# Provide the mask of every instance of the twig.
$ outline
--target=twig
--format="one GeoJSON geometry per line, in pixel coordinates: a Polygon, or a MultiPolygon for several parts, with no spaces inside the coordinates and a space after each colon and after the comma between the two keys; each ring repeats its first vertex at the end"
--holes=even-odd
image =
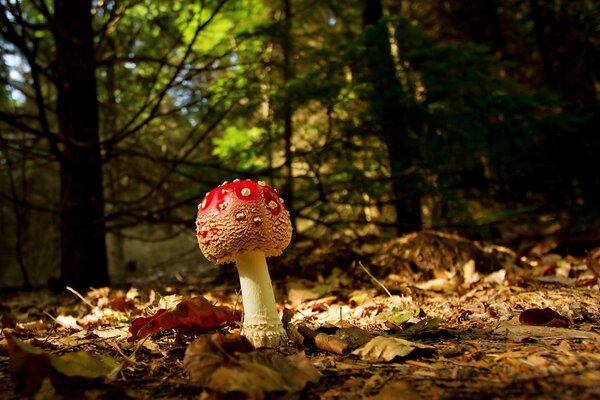
{"type": "Polygon", "coordinates": [[[368,274],[370,278],[376,282],[387,294],[389,297],[393,297],[389,290],[384,286],[382,282],[381,282],[371,274],[369,270],[363,265],[361,261],[358,262],[358,263],[361,268],[368,274]]]}
{"type": "Polygon", "coordinates": [[[70,291],[80,298],[83,302],[91,308],[93,309],[95,307],[79,293],[74,289],[68,286],[66,286],[66,289],[70,291]]]}

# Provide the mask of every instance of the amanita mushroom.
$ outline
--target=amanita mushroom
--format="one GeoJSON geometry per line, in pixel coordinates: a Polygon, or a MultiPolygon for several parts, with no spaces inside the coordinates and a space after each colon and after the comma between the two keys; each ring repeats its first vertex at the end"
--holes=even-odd
{"type": "Polygon", "coordinates": [[[265,257],[280,255],[291,240],[292,230],[289,214],[276,190],[262,181],[236,180],[230,183],[226,182],[206,194],[198,208],[196,224],[199,247],[206,258],[211,261],[220,264],[235,261],[239,275],[244,309],[242,333],[256,347],[277,348],[287,342],[287,336],[278,315],[274,294],[265,257]]]}

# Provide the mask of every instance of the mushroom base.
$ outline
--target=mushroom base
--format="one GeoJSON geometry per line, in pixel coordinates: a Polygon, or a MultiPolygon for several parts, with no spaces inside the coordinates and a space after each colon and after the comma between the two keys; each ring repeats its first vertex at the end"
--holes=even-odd
{"type": "Polygon", "coordinates": [[[277,348],[285,345],[288,339],[287,334],[280,323],[271,325],[248,324],[244,323],[241,333],[244,336],[253,344],[255,348],[259,348],[263,347],[268,348],[277,348]]]}

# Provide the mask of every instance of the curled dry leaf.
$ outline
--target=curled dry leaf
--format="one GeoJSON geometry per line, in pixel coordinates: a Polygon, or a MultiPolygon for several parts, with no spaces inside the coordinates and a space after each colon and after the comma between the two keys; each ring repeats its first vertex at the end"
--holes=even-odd
{"type": "Polygon", "coordinates": [[[189,375],[191,379],[196,385],[205,386],[218,367],[227,363],[235,358],[235,353],[246,353],[255,349],[245,337],[238,334],[233,334],[226,336],[219,333],[208,335],[201,335],[189,345],[186,351],[184,359],[184,368],[189,375]]]}
{"type": "Polygon", "coordinates": [[[568,328],[570,324],[568,319],[557,312],[549,308],[539,309],[535,308],[525,310],[519,315],[519,323],[526,325],[542,326],[553,327],[568,328]]]}
{"type": "Polygon", "coordinates": [[[15,392],[26,395],[32,395],[38,392],[45,378],[49,378],[56,390],[67,387],[71,387],[78,383],[87,383],[98,380],[102,381],[111,380],[119,368],[119,364],[109,356],[98,357],[83,351],[67,353],[59,356],[47,353],[43,350],[30,345],[5,332],[8,345],[11,378],[15,384],[15,392]]]}
{"type": "Polygon", "coordinates": [[[160,309],[152,317],[143,317],[134,319],[131,324],[129,330],[132,335],[128,340],[133,341],[158,332],[162,330],[171,329],[182,331],[201,332],[215,329],[227,323],[240,319],[240,315],[232,313],[229,309],[211,304],[206,298],[199,296],[181,302],[172,310],[168,311],[164,309],[160,309]]]}
{"type": "Polygon", "coordinates": [[[306,356],[302,353],[286,356],[273,351],[256,351],[246,338],[238,334],[225,336],[218,333],[210,335],[203,335],[196,339],[187,349],[184,360],[184,367],[193,383],[223,393],[244,393],[251,398],[263,398],[266,393],[275,392],[295,393],[301,390],[310,382],[316,383],[321,375],[306,356]]]}
{"type": "Polygon", "coordinates": [[[343,355],[349,344],[338,336],[317,332],[304,325],[300,325],[297,329],[299,333],[303,336],[306,343],[331,353],[343,355]]]}
{"type": "Polygon", "coordinates": [[[435,352],[435,348],[432,346],[409,341],[403,339],[379,336],[373,339],[363,346],[351,353],[358,356],[362,359],[369,361],[384,361],[389,362],[396,358],[403,358],[418,352],[422,354],[430,354],[435,352]]]}

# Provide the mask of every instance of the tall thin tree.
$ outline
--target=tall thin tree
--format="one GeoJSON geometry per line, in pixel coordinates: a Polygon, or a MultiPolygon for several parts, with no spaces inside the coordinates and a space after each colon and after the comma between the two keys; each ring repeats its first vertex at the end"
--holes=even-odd
{"type": "Polygon", "coordinates": [[[105,234],[103,179],[99,135],[99,120],[95,70],[94,36],[92,27],[91,0],[55,0],[53,32],[56,44],[57,112],[60,138],[63,144],[60,163],[61,247],[61,282],[78,288],[108,285],[109,281],[105,234]]]}

